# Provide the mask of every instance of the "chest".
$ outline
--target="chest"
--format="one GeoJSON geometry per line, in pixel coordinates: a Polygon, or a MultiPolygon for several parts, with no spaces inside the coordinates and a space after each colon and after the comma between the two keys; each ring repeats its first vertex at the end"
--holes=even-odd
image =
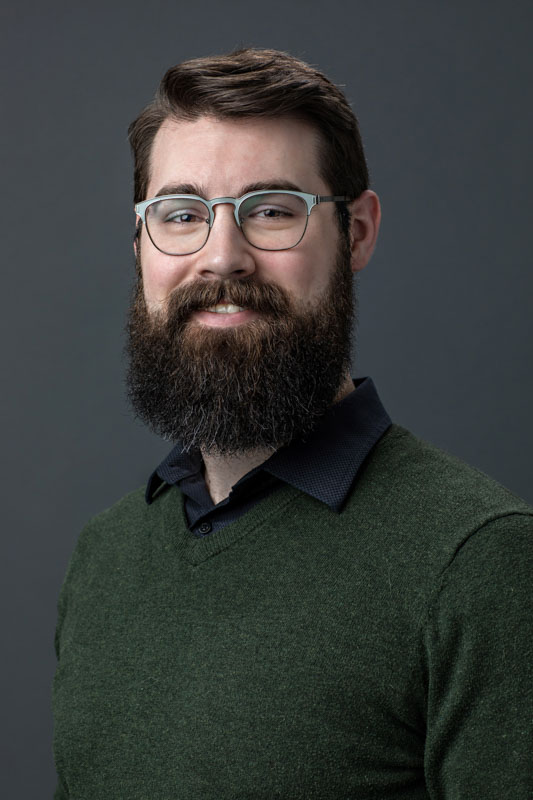
{"type": "Polygon", "coordinates": [[[410,621],[394,573],[388,583],[369,551],[362,548],[358,558],[346,559],[342,550],[309,538],[306,548],[297,534],[275,542],[276,531],[233,546],[193,566],[180,550],[155,540],[123,569],[96,570],[76,594],[64,626],[61,657],[55,683],[56,757],[64,766],[65,780],[70,787],[93,785],[96,798],[104,785],[109,796],[136,798],[150,795],[149,785],[159,786],[154,796],[164,797],[168,786],[180,787],[181,797],[338,797],[381,787],[382,796],[400,781],[423,793],[422,767],[424,730],[420,712],[421,693],[410,621]]]}

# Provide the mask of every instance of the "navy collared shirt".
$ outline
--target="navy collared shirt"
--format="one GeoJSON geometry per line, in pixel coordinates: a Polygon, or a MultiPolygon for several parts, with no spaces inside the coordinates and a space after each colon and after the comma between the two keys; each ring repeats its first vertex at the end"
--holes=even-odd
{"type": "Polygon", "coordinates": [[[185,497],[185,511],[190,529],[196,536],[203,536],[220,529],[245,513],[258,502],[284,484],[288,484],[327,504],[333,511],[340,512],[361,466],[372,448],[391,425],[391,421],[380,400],[371,377],[353,381],[355,390],[328,409],[319,424],[305,440],[297,440],[281,448],[265,461],[244,475],[232,488],[228,497],[215,505],[208,491],[203,474],[203,460],[200,451],[184,453],[179,442],[150,477],[146,492],[146,500],[149,504],[162,483],[177,486],[185,497]]]}

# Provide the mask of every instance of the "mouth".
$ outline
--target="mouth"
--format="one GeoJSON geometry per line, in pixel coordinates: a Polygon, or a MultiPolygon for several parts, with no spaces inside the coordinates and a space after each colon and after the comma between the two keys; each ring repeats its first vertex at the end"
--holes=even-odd
{"type": "Polygon", "coordinates": [[[239,306],[229,303],[221,303],[210,307],[204,310],[210,313],[225,314],[233,314],[242,312],[248,310],[243,307],[239,306]]]}
{"type": "Polygon", "coordinates": [[[194,312],[192,318],[198,323],[213,327],[226,327],[244,323],[259,318],[259,313],[248,308],[240,306],[227,302],[221,302],[205,309],[194,312]]]}

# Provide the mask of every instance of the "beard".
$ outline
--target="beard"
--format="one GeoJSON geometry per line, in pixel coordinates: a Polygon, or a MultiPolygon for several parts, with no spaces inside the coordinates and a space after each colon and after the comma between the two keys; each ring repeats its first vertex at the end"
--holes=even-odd
{"type": "Polygon", "coordinates": [[[334,401],[350,367],[352,330],[355,317],[355,303],[348,241],[342,236],[335,265],[328,285],[322,296],[311,304],[299,304],[286,290],[274,283],[260,283],[253,279],[190,282],[174,290],[164,311],[150,312],[145,301],[142,283],[139,251],[137,257],[137,283],[128,318],[126,351],[129,363],[126,380],[128,397],[136,415],[157,434],[173,442],[178,441],[185,452],[198,449],[205,455],[228,456],[240,455],[260,449],[275,450],[297,439],[305,440],[334,401]],[[260,318],[229,327],[211,327],[190,321],[192,313],[224,301],[259,312],[260,318]]]}

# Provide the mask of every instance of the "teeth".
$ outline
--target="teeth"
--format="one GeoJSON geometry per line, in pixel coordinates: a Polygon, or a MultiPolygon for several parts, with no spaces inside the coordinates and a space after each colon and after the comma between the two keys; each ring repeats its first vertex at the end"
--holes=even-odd
{"type": "Polygon", "coordinates": [[[230,304],[218,304],[207,309],[207,311],[217,313],[225,313],[227,314],[240,312],[245,310],[245,308],[230,304]]]}

